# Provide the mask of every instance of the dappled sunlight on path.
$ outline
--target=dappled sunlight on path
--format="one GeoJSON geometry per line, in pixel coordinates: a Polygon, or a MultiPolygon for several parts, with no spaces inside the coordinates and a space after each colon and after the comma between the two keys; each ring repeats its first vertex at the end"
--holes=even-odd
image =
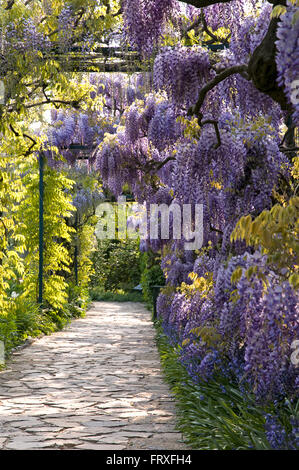
{"type": "Polygon", "coordinates": [[[180,434],[175,431],[174,405],[168,387],[163,380],[160,368],[159,356],[154,341],[154,330],[149,313],[141,303],[96,302],[84,318],[73,321],[65,330],[36,340],[33,344],[19,352],[14,353],[6,370],[0,373],[0,449],[96,449],[100,450],[145,449],[184,449],[180,434]]]}

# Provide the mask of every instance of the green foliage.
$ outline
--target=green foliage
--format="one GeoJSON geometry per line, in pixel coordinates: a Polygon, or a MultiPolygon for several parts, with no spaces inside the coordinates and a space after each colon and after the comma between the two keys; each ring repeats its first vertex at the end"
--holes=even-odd
{"type": "Polygon", "coordinates": [[[160,355],[162,367],[166,378],[176,399],[178,421],[177,428],[181,431],[186,442],[192,449],[209,450],[270,450],[271,446],[266,438],[264,425],[266,413],[279,414],[280,421],[288,432],[291,428],[290,420],[298,415],[298,404],[296,409],[288,402],[279,405],[271,404],[265,408],[257,405],[249,389],[246,397],[231,380],[220,377],[215,381],[203,382],[197,385],[192,382],[185,369],[178,359],[178,350],[170,345],[163,331],[161,326],[157,321],[156,326],[157,331],[156,340],[160,355]]]}
{"type": "Polygon", "coordinates": [[[105,36],[111,29],[120,26],[120,16],[115,14],[119,9],[119,1],[103,1],[101,5],[93,0],[73,0],[66,2],[62,0],[57,0],[49,2],[15,0],[15,2],[0,2],[1,29],[5,30],[8,25],[13,25],[18,33],[11,38],[10,49],[5,49],[5,58],[8,64],[7,70],[2,71],[1,77],[4,82],[6,93],[6,105],[0,108],[0,132],[9,133],[9,124],[14,124],[18,121],[28,122],[36,104],[41,102],[47,105],[52,100],[59,101],[59,106],[73,106],[78,108],[78,102],[87,108],[90,104],[90,86],[79,81],[76,73],[66,72],[66,55],[64,55],[65,31],[61,29],[59,23],[63,9],[67,6],[71,8],[74,16],[74,26],[72,30],[72,41],[79,49],[88,45],[87,31],[95,35],[100,43],[104,42],[105,36]],[[34,26],[38,34],[44,35],[53,44],[53,50],[44,51],[32,49],[28,49],[24,52],[18,43],[18,36],[23,36],[25,24],[28,19],[34,26]],[[5,7],[10,3],[10,8],[5,7]],[[41,99],[35,100],[36,96],[41,99]]]}
{"type": "MultiPolygon", "coordinates": [[[[92,276],[94,271],[92,260],[92,254],[95,249],[96,240],[94,234],[94,229],[96,218],[89,219],[86,222],[81,224],[77,228],[76,233],[73,238],[73,244],[76,243],[78,252],[78,284],[77,289],[79,302],[83,301],[84,304],[87,301],[88,297],[88,287],[92,276]]],[[[72,259],[74,259],[74,250],[72,254],[72,259]]],[[[74,280],[74,266],[72,269],[74,280]]]]}
{"type": "Polygon", "coordinates": [[[70,314],[70,317],[78,318],[84,316],[88,307],[90,306],[90,298],[89,291],[88,287],[84,286],[81,283],[77,286],[72,283],[69,283],[68,290],[68,302],[67,309],[70,314]]]}
{"type": "Polygon", "coordinates": [[[277,18],[285,14],[287,10],[286,6],[285,6],[278,4],[273,9],[271,13],[271,17],[273,18],[277,18]]]}
{"type": "Polygon", "coordinates": [[[131,289],[139,283],[140,279],[140,264],[139,260],[140,256],[139,248],[139,242],[136,240],[127,239],[123,240],[110,240],[98,240],[98,245],[97,250],[93,253],[92,257],[95,274],[92,276],[91,285],[94,287],[99,286],[105,291],[109,291],[116,292],[119,288],[127,291],[131,289]]]}
{"type": "Polygon", "coordinates": [[[66,71],[66,56],[56,52],[58,47],[63,47],[59,17],[64,7],[69,6],[75,17],[75,26],[72,30],[72,41],[76,46],[87,45],[86,31],[95,32],[100,43],[110,29],[120,25],[120,16],[115,14],[119,9],[119,2],[104,0],[101,5],[93,0],[71,0],[67,2],[60,0],[48,2],[15,0],[14,2],[0,2],[1,29],[12,26],[19,32],[11,37],[11,43],[4,49],[5,67],[0,70],[5,89],[5,104],[0,106],[0,310],[0,337],[4,339],[7,351],[24,340],[28,334],[50,333],[65,325],[72,316],[82,315],[87,307],[89,299],[88,284],[92,270],[90,254],[94,247],[93,227],[95,222],[92,217],[82,217],[76,234],[70,223],[70,216],[74,209],[71,203],[71,196],[78,188],[73,188],[72,175],[59,174],[49,168],[45,170],[44,299],[43,310],[37,308],[38,283],[38,242],[39,230],[38,223],[39,209],[38,166],[36,156],[42,148],[45,137],[43,133],[48,118],[44,112],[54,106],[76,110],[100,111],[104,102],[101,95],[91,100],[90,91],[94,90],[88,78],[76,73],[66,71]],[[25,52],[17,45],[27,20],[35,27],[37,32],[45,35],[53,43],[54,49],[46,52],[28,48],[25,52]],[[75,285],[73,260],[75,242],[78,247],[78,286],[75,285]],[[34,133],[39,128],[41,132],[34,133]]]}
{"type": "Polygon", "coordinates": [[[40,313],[37,305],[22,296],[18,296],[12,300],[9,304],[5,314],[0,316],[0,338],[5,344],[6,351],[9,352],[12,348],[25,341],[28,336],[32,336],[33,337],[39,335],[42,331],[44,322],[40,313]]]}
{"type": "Polygon", "coordinates": [[[141,292],[126,292],[121,290],[115,291],[117,292],[105,291],[99,287],[95,287],[90,289],[90,295],[92,300],[97,301],[103,301],[126,302],[143,302],[143,297],[141,292]]]}

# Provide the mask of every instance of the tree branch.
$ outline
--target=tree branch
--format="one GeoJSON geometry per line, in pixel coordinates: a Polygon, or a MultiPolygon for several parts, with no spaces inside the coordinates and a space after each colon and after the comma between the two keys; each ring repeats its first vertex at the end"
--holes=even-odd
{"type": "Polygon", "coordinates": [[[78,108],[79,102],[78,100],[73,101],[59,100],[53,100],[47,99],[47,101],[45,101],[29,104],[25,105],[25,109],[29,109],[33,107],[40,106],[47,104],[61,104],[70,105],[74,107],[74,108],[78,108]]]}
{"type": "Polygon", "coordinates": [[[297,152],[299,151],[299,147],[288,148],[284,147],[279,147],[279,149],[280,151],[285,153],[292,152],[297,152]]]}
{"type": "Polygon", "coordinates": [[[221,234],[222,235],[223,235],[223,231],[222,231],[218,229],[217,229],[211,225],[211,223],[208,225],[210,226],[210,230],[221,234]]]}
{"type": "Polygon", "coordinates": [[[203,28],[203,31],[210,36],[213,41],[211,42],[220,42],[224,44],[228,44],[228,40],[230,36],[230,33],[228,37],[223,40],[217,37],[208,27],[204,13],[203,8],[201,11],[201,20],[203,28]]]}
{"type": "Polygon", "coordinates": [[[221,3],[228,3],[232,1],[233,0],[221,0],[223,1],[215,0],[181,0],[182,2],[187,4],[192,5],[198,8],[206,7],[214,4],[221,3]]]}
{"type": "MultiPolygon", "coordinates": [[[[32,143],[28,150],[26,151],[25,156],[28,156],[32,151],[33,147],[37,144],[36,140],[32,137],[25,133],[23,133],[22,136],[30,140],[31,140],[32,143]]],[[[20,136],[19,132],[16,131],[12,125],[13,124],[10,124],[10,128],[12,132],[13,132],[16,137],[20,137],[20,136]]]]}
{"type": "Polygon", "coordinates": [[[5,10],[10,10],[14,4],[15,2],[15,0],[9,0],[6,7],[5,6],[5,10]]]}
{"type": "Polygon", "coordinates": [[[182,33],[182,37],[187,37],[189,32],[197,27],[201,24],[201,17],[199,17],[186,28],[182,33]]]}
{"type": "Polygon", "coordinates": [[[183,31],[182,35],[183,37],[187,37],[188,32],[197,27],[201,25],[204,32],[209,36],[210,36],[211,40],[205,42],[205,44],[212,44],[216,42],[219,42],[223,44],[228,44],[228,40],[231,35],[231,33],[224,39],[222,39],[216,36],[208,27],[204,13],[204,9],[201,9],[201,11],[200,16],[196,19],[183,31]]]}
{"type": "Polygon", "coordinates": [[[123,7],[121,6],[117,12],[111,15],[114,17],[118,16],[123,13],[123,7]]]}
{"type": "Polygon", "coordinates": [[[168,157],[164,160],[160,162],[156,162],[156,166],[155,170],[157,171],[159,170],[166,164],[170,161],[174,161],[176,158],[174,157],[170,157],[170,156],[168,157]]]}

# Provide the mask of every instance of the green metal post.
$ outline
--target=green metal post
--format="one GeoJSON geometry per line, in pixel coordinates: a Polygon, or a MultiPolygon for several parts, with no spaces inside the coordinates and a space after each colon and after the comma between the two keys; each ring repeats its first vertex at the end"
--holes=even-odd
{"type": "Polygon", "coordinates": [[[78,232],[77,234],[78,228],[78,213],[76,210],[75,221],[75,228],[76,232],[75,239],[74,258],[74,263],[75,277],[75,282],[77,287],[78,285],[78,232]]]}

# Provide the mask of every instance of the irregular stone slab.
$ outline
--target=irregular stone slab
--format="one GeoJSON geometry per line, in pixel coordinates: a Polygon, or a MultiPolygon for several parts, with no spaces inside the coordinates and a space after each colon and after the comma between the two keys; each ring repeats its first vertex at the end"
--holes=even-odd
{"type": "Polygon", "coordinates": [[[99,450],[125,450],[125,446],[119,445],[96,444],[88,442],[83,442],[85,443],[76,446],[76,449],[80,449],[99,450]]]}

